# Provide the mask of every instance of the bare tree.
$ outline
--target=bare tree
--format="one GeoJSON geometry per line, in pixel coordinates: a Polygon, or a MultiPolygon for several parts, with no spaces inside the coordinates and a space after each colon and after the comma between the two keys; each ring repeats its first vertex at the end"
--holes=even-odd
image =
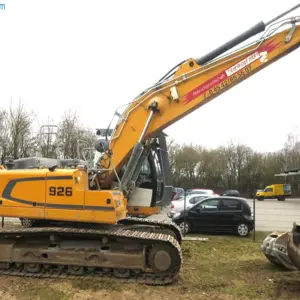
{"type": "Polygon", "coordinates": [[[33,134],[33,128],[32,130],[33,122],[35,116],[33,112],[29,112],[25,110],[24,105],[20,100],[18,104],[15,108],[11,104],[7,113],[4,114],[4,127],[6,132],[5,135],[5,142],[8,144],[4,146],[8,148],[5,149],[6,154],[13,156],[16,160],[18,158],[27,157],[33,155],[35,150],[35,138],[33,134]]]}
{"type": "Polygon", "coordinates": [[[224,166],[224,175],[223,177],[225,182],[225,186],[230,189],[234,187],[236,184],[237,163],[236,158],[236,152],[235,145],[231,142],[230,142],[227,147],[221,147],[220,150],[220,154],[222,157],[224,163],[223,168],[224,166]]]}
{"type": "Polygon", "coordinates": [[[69,111],[64,113],[64,115],[59,125],[58,142],[58,146],[61,154],[63,158],[78,158],[78,142],[81,142],[81,145],[85,144],[86,149],[89,144],[91,148],[95,139],[95,134],[91,130],[84,128],[79,119],[78,115],[74,112],[69,111]]]}
{"type": "Polygon", "coordinates": [[[4,164],[5,156],[6,158],[9,154],[9,144],[7,127],[6,120],[7,116],[6,118],[7,113],[5,110],[1,110],[0,113],[0,163],[4,164]]]}

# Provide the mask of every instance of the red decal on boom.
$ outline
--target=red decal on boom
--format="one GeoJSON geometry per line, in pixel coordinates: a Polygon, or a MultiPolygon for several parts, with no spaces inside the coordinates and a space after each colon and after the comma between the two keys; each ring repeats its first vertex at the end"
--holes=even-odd
{"type": "Polygon", "coordinates": [[[280,44],[280,42],[276,43],[274,39],[264,44],[256,50],[251,54],[245,57],[239,62],[224,70],[212,78],[203,83],[182,97],[183,101],[185,105],[189,103],[198,97],[202,95],[214,87],[221,83],[229,77],[248,65],[261,58],[261,52],[267,52],[269,53],[276,49],[280,44]]]}
{"type": "Polygon", "coordinates": [[[267,42],[263,45],[260,47],[259,48],[257,51],[261,52],[266,51],[270,53],[271,52],[277,48],[278,48],[281,42],[275,43],[275,39],[272,40],[267,42]]]}

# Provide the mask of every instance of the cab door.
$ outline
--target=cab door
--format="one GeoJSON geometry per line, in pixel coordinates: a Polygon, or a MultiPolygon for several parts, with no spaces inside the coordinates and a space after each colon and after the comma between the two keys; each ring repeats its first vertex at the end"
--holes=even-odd
{"type": "Polygon", "coordinates": [[[264,191],[264,198],[268,199],[269,198],[273,198],[274,196],[274,194],[273,187],[267,187],[264,191]]]}
{"type": "Polygon", "coordinates": [[[85,176],[80,176],[82,171],[78,170],[78,171],[71,173],[71,172],[66,174],[57,172],[49,172],[47,177],[46,190],[46,206],[48,213],[48,217],[50,217],[49,213],[51,214],[53,219],[52,212],[48,211],[51,209],[58,210],[82,210],[84,206],[84,181],[85,176]]]}

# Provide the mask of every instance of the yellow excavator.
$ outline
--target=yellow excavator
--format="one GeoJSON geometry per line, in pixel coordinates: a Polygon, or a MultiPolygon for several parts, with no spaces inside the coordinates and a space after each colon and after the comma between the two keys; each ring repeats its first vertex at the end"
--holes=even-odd
{"type": "Polygon", "coordinates": [[[23,276],[51,277],[113,275],[120,278],[130,278],[148,284],[164,285],[174,281],[179,276],[182,263],[181,242],[182,238],[180,229],[170,221],[156,221],[140,217],[152,215],[158,212],[161,206],[170,201],[171,189],[171,182],[164,129],[279,59],[300,47],[300,17],[282,18],[300,6],[300,4],[266,23],[260,22],[245,32],[202,57],[196,59],[190,58],[177,65],[155,84],[142,92],[128,105],[122,113],[116,112],[118,119],[115,126],[97,132],[104,137],[97,140],[95,147],[99,154],[93,168],[78,164],[73,168],[63,168],[59,166],[37,169],[0,169],[0,216],[21,218],[24,228],[1,228],[0,233],[0,273],[23,276]],[[262,36],[252,43],[248,40],[261,32],[262,36]]]}

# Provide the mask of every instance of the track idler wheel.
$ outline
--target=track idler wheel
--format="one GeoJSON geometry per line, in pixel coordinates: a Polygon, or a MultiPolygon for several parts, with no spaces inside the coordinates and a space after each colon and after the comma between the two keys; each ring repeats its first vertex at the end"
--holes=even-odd
{"type": "Polygon", "coordinates": [[[178,268],[178,265],[180,262],[176,249],[170,246],[164,245],[157,245],[159,246],[155,246],[150,250],[148,259],[148,263],[150,267],[154,273],[165,274],[171,273],[178,268]]]}

